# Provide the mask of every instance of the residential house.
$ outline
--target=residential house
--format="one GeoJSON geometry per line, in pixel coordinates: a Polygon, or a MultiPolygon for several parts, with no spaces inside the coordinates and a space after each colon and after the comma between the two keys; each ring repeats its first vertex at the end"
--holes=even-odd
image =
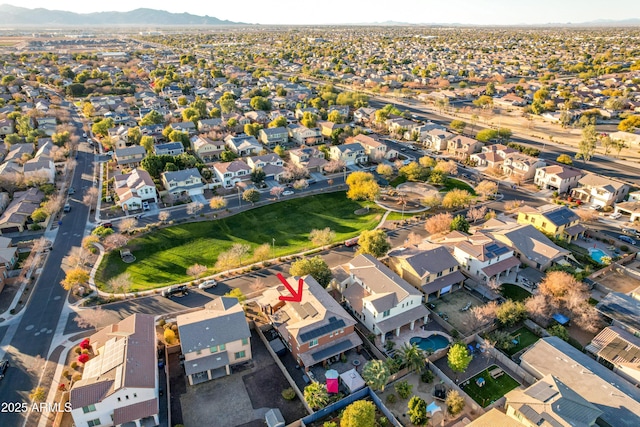
{"type": "Polygon", "coordinates": [[[636,199],[629,198],[631,201],[616,203],[614,211],[618,213],[630,214],[629,222],[633,223],[640,218],[640,202],[636,199]]]}
{"type": "Polygon", "coordinates": [[[640,145],[640,134],[636,133],[620,131],[612,133],[609,135],[612,140],[616,140],[625,142],[628,146],[632,147],[640,145]]]}
{"type": "Polygon", "coordinates": [[[350,126],[347,124],[337,124],[332,122],[326,121],[317,121],[317,125],[320,129],[321,133],[324,137],[328,139],[332,137],[334,131],[341,129],[345,129],[343,128],[350,126]]]}
{"type": "Polygon", "coordinates": [[[212,168],[219,181],[220,181],[225,188],[231,188],[241,182],[250,180],[252,168],[248,164],[241,160],[235,160],[230,162],[217,162],[213,164],[212,168]]]}
{"type": "Polygon", "coordinates": [[[220,158],[221,153],[225,151],[225,141],[215,141],[203,135],[197,135],[190,139],[193,152],[201,159],[205,162],[210,162],[220,158]]]}
{"type": "MultiPolygon", "coordinates": [[[[520,366],[529,374],[538,379],[542,379],[549,375],[555,377],[570,389],[586,400],[603,413],[596,419],[595,425],[601,426],[633,426],[640,425],[640,390],[613,372],[558,337],[547,337],[540,339],[535,343],[520,357],[521,361],[520,366]]],[[[556,402],[555,406],[561,411],[566,410],[575,416],[580,416],[582,412],[594,413],[593,408],[581,405],[576,408],[571,407],[572,402],[567,401],[566,405],[556,402]]],[[[571,425],[593,425],[584,420],[582,424],[571,425]]]]}
{"type": "Polygon", "coordinates": [[[221,296],[204,305],[204,309],[176,316],[180,339],[180,343],[184,360],[184,367],[190,386],[230,374],[232,366],[250,361],[252,357],[250,340],[251,335],[244,311],[236,298],[221,296]]]}
{"type": "Polygon", "coordinates": [[[186,194],[190,196],[196,196],[204,194],[204,187],[200,173],[196,167],[178,171],[171,171],[162,173],[162,181],[165,188],[169,193],[175,196],[186,194]]]}
{"type": "Polygon", "coordinates": [[[205,133],[214,130],[222,128],[223,124],[223,120],[220,118],[211,118],[207,119],[202,119],[198,121],[197,131],[205,133]]]}
{"type": "Polygon", "coordinates": [[[521,224],[513,222],[504,222],[494,219],[483,226],[483,231],[488,233],[495,239],[507,245],[515,251],[515,255],[522,263],[538,270],[543,271],[555,264],[565,264],[571,253],[567,250],[557,245],[531,224],[521,224]]]}
{"type": "Polygon", "coordinates": [[[167,143],[163,143],[154,145],[154,151],[157,156],[164,155],[176,156],[184,153],[184,145],[180,142],[169,142],[167,143]]]}
{"type": "Polygon", "coordinates": [[[584,235],[586,228],[580,223],[580,218],[577,214],[567,207],[553,204],[549,204],[534,208],[526,206],[520,208],[517,220],[519,224],[531,224],[544,233],[557,239],[562,239],[569,242],[578,238],[584,235]]]}
{"type": "Polygon", "coordinates": [[[625,197],[628,193],[630,188],[627,184],[605,177],[589,173],[580,178],[579,183],[579,187],[572,189],[571,195],[585,203],[589,203],[593,205],[602,207],[607,206],[612,206],[614,203],[623,201],[625,197]]]}
{"type": "Polygon", "coordinates": [[[640,383],[640,337],[634,335],[623,329],[616,326],[610,326],[603,329],[597,336],[593,338],[590,344],[585,347],[585,351],[601,363],[609,368],[626,380],[634,384],[640,383]]]}
{"type": "Polygon", "coordinates": [[[30,143],[19,143],[11,145],[10,149],[4,159],[5,163],[13,162],[20,163],[23,158],[31,158],[34,151],[34,144],[30,143]]]}
{"type": "Polygon", "coordinates": [[[0,237],[0,292],[2,291],[6,283],[6,279],[8,278],[8,271],[12,269],[16,264],[18,259],[17,248],[11,246],[12,242],[11,238],[4,237],[0,237]]]}
{"type": "Polygon", "coordinates": [[[521,107],[527,105],[527,101],[523,98],[520,97],[513,93],[511,93],[499,98],[494,98],[493,101],[494,105],[507,108],[516,107],[521,107]]]}
{"type": "Polygon", "coordinates": [[[129,147],[121,148],[116,148],[114,154],[115,160],[119,166],[135,167],[139,166],[141,162],[146,156],[146,149],[141,146],[134,145],[129,147]]]}
{"type": "Polygon", "coordinates": [[[5,136],[14,133],[14,121],[10,119],[4,118],[6,119],[0,119],[0,135],[5,136]]]}
{"type": "Polygon", "coordinates": [[[51,153],[53,144],[50,140],[41,144],[33,159],[26,161],[23,166],[23,171],[25,182],[47,182],[52,184],[55,182],[56,170],[51,153]]]}
{"type": "Polygon", "coordinates": [[[428,321],[429,311],[422,304],[423,294],[416,289],[390,269],[375,258],[367,254],[359,255],[347,264],[338,268],[334,273],[340,291],[349,311],[365,325],[373,334],[379,335],[383,344],[388,335],[399,335],[402,327],[407,326],[413,331],[417,321],[424,324],[428,321]]]}
{"type": "Polygon", "coordinates": [[[259,131],[258,139],[264,144],[270,148],[273,148],[277,145],[286,145],[288,142],[288,132],[287,128],[283,127],[276,127],[274,128],[264,128],[259,131]]]}
{"type": "Polygon", "coordinates": [[[460,271],[460,265],[456,259],[445,246],[426,242],[421,244],[393,250],[388,253],[388,265],[405,280],[424,293],[426,300],[436,299],[443,295],[462,288],[465,277],[460,271]]]}
{"type": "Polygon", "coordinates": [[[475,140],[475,139],[460,135],[456,135],[447,140],[447,151],[452,155],[457,158],[464,160],[468,158],[473,154],[479,152],[483,146],[482,142],[475,140]]]}
{"type": "Polygon", "coordinates": [[[401,117],[396,117],[394,118],[390,118],[385,121],[385,124],[390,132],[402,133],[407,132],[411,133],[415,129],[421,124],[401,117]]]}
{"type": "Polygon", "coordinates": [[[323,168],[328,162],[325,158],[325,154],[317,148],[303,146],[303,147],[289,151],[289,160],[295,165],[306,168],[310,172],[321,172],[323,168]]]}
{"type": "Polygon", "coordinates": [[[344,162],[348,166],[366,163],[368,160],[368,156],[366,155],[364,147],[359,143],[353,143],[349,144],[335,145],[330,147],[329,155],[332,160],[338,160],[344,162]]]}
{"type": "Polygon", "coordinates": [[[259,143],[255,137],[244,134],[236,136],[229,135],[224,138],[225,143],[228,148],[237,155],[242,157],[247,156],[256,155],[262,151],[263,147],[261,143],[259,143]]]}
{"type": "Polygon", "coordinates": [[[453,133],[438,128],[427,132],[425,136],[425,143],[426,147],[438,152],[443,151],[447,149],[447,144],[448,140],[455,136],[453,133]]]}
{"type": "Polygon", "coordinates": [[[152,178],[148,172],[142,169],[137,168],[126,174],[116,174],[114,177],[114,183],[115,191],[118,196],[117,204],[125,210],[130,210],[141,209],[143,201],[158,203],[156,187],[152,178]]]}
{"type": "Polygon", "coordinates": [[[503,163],[508,156],[518,153],[518,151],[502,144],[494,144],[489,146],[485,146],[481,148],[481,153],[472,154],[469,159],[479,166],[485,166],[489,168],[501,168],[503,163]]]}
{"type": "Polygon", "coordinates": [[[483,282],[487,282],[508,275],[513,271],[519,271],[520,261],[515,256],[514,251],[504,244],[495,240],[489,236],[481,233],[476,233],[465,240],[457,242],[453,244],[453,256],[461,266],[462,271],[474,278],[483,282]]]}
{"type": "Polygon", "coordinates": [[[265,173],[265,178],[279,180],[284,172],[284,162],[276,153],[271,153],[260,156],[255,156],[247,158],[247,163],[253,172],[254,171],[259,168],[265,173]]]}
{"type": "MultiPolygon", "coordinates": [[[[339,360],[341,355],[347,351],[362,345],[362,341],[354,329],[356,322],[345,310],[311,275],[303,277],[302,288],[304,302],[281,301],[279,296],[290,296],[290,292],[282,285],[266,290],[263,294],[262,298],[258,301],[263,311],[267,313],[271,322],[298,364],[306,370],[315,365],[331,361],[339,360]]],[[[291,277],[286,280],[294,289],[298,289],[299,277],[291,277]]]]}
{"type": "Polygon", "coordinates": [[[377,139],[377,138],[362,134],[360,134],[352,138],[348,138],[346,142],[349,143],[357,143],[361,144],[370,160],[375,161],[380,161],[384,159],[393,161],[398,157],[399,153],[395,150],[390,150],[387,145],[377,139]]]}
{"type": "Polygon", "coordinates": [[[69,393],[69,402],[74,423],[78,426],[119,426],[130,423],[137,425],[159,425],[159,398],[158,367],[155,323],[152,314],[134,314],[91,335],[89,340],[94,356],[85,364],[81,379],[74,382],[69,393]]]}
{"type": "Polygon", "coordinates": [[[514,153],[504,159],[502,166],[502,171],[508,176],[515,180],[522,181],[527,181],[533,179],[537,169],[546,165],[544,161],[538,158],[519,153],[514,153]]]}
{"type": "Polygon", "coordinates": [[[174,130],[186,133],[190,135],[192,135],[196,132],[196,128],[195,124],[191,121],[185,121],[187,122],[183,122],[171,123],[169,126],[174,130]]]}
{"type": "Polygon", "coordinates": [[[596,305],[596,309],[611,322],[611,326],[614,326],[624,330],[631,334],[636,336],[640,335],[640,300],[629,295],[617,292],[610,292],[596,305]]]}
{"type": "Polygon", "coordinates": [[[560,194],[564,194],[569,193],[571,189],[577,186],[580,178],[583,175],[581,171],[567,166],[555,165],[538,168],[535,174],[534,183],[542,189],[556,191],[560,194]]]}
{"type": "Polygon", "coordinates": [[[362,107],[354,110],[353,117],[355,122],[361,124],[367,124],[375,119],[375,114],[376,108],[362,107]]]}
{"type": "Polygon", "coordinates": [[[294,124],[288,126],[289,131],[289,137],[295,142],[300,145],[310,146],[318,144],[323,142],[323,137],[320,128],[308,128],[302,125],[294,124]]]}
{"type": "Polygon", "coordinates": [[[44,198],[44,194],[37,188],[33,187],[27,190],[19,192],[15,192],[13,196],[13,200],[0,216],[0,234],[4,234],[20,232],[24,231],[27,225],[31,223],[31,216],[35,210],[39,208],[41,203],[44,198]]]}

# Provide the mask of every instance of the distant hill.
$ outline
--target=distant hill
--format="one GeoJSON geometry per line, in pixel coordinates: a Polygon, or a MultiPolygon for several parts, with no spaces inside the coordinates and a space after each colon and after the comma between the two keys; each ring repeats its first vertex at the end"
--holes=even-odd
{"type": "Polygon", "coordinates": [[[244,25],[241,23],[223,20],[214,17],[193,15],[188,13],[172,13],[155,9],[141,8],[126,12],[101,12],[85,14],[40,8],[32,9],[3,4],[0,7],[0,27],[33,26],[161,26],[185,25],[200,26],[244,25]]]}

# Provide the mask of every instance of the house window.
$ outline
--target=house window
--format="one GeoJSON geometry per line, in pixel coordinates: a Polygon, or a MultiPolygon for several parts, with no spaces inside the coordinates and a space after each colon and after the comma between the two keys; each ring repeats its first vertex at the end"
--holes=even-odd
{"type": "Polygon", "coordinates": [[[310,341],[309,346],[309,347],[313,347],[318,345],[318,339],[314,339],[310,341]]]}
{"type": "Polygon", "coordinates": [[[99,426],[101,423],[99,418],[97,419],[91,420],[87,422],[88,427],[90,427],[99,426]]]}
{"type": "Polygon", "coordinates": [[[542,228],[546,228],[547,224],[548,223],[544,222],[542,224],[542,228]]]}
{"type": "Polygon", "coordinates": [[[137,393],[134,393],[133,396],[135,398],[137,398],[137,393]]]}
{"type": "Polygon", "coordinates": [[[91,404],[91,405],[86,406],[81,409],[83,409],[83,413],[88,413],[96,411],[95,405],[91,404]]]}
{"type": "Polygon", "coordinates": [[[219,347],[219,351],[224,351],[226,350],[226,346],[225,344],[221,344],[219,347]]]}
{"type": "Polygon", "coordinates": [[[243,351],[237,352],[234,355],[235,359],[239,359],[244,358],[246,357],[246,353],[243,349],[243,351]]]}
{"type": "Polygon", "coordinates": [[[438,272],[436,276],[437,277],[441,277],[443,274],[443,272],[438,272]]]}
{"type": "Polygon", "coordinates": [[[390,310],[387,310],[383,312],[383,317],[388,317],[390,314],[390,310]]]}
{"type": "MultiPolygon", "coordinates": [[[[214,346],[210,347],[210,353],[216,353],[218,350],[217,346],[214,346]]],[[[200,354],[200,351],[198,351],[197,354],[200,354]]]]}
{"type": "Polygon", "coordinates": [[[248,338],[243,338],[242,341],[242,345],[247,345],[248,343],[248,338]]]}
{"type": "Polygon", "coordinates": [[[455,267],[451,267],[449,270],[450,273],[454,271],[455,267]]]}

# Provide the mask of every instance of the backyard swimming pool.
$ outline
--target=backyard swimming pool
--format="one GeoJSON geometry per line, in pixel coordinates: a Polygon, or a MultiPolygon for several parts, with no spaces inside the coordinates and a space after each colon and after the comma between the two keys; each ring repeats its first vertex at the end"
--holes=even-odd
{"type": "Polygon", "coordinates": [[[608,256],[605,252],[599,249],[595,248],[591,248],[590,250],[589,248],[590,255],[593,260],[601,264],[602,264],[602,258],[608,256]]]}
{"type": "Polygon", "coordinates": [[[435,334],[426,338],[418,337],[414,337],[410,339],[410,344],[415,344],[421,349],[425,351],[434,352],[441,349],[446,348],[450,344],[449,340],[445,337],[439,334],[435,334]]]}

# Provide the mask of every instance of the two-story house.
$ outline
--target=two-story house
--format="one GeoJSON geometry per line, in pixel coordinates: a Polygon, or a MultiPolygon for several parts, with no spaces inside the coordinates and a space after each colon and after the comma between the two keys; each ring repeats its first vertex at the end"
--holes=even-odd
{"type": "Polygon", "coordinates": [[[220,158],[221,153],[225,151],[225,142],[218,140],[215,141],[203,135],[192,136],[190,140],[193,152],[201,159],[205,162],[210,162],[220,158]]]}
{"type": "Polygon", "coordinates": [[[447,149],[447,141],[454,136],[454,134],[445,130],[441,129],[434,129],[427,132],[424,136],[425,140],[424,141],[426,147],[438,152],[443,151],[447,149]]]}
{"type": "Polygon", "coordinates": [[[191,196],[196,196],[204,194],[204,187],[201,174],[197,168],[190,168],[185,170],[175,171],[170,171],[162,173],[162,181],[165,188],[168,192],[175,196],[179,196],[185,194],[191,196]]]}
{"type": "Polygon", "coordinates": [[[184,153],[184,145],[180,142],[169,142],[167,143],[163,143],[154,145],[154,151],[157,156],[164,155],[176,156],[184,153]]]}
{"type": "Polygon", "coordinates": [[[487,282],[508,275],[513,271],[519,271],[520,261],[514,256],[514,251],[504,244],[495,240],[489,236],[479,233],[467,237],[467,240],[456,242],[453,246],[453,255],[461,266],[462,271],[474,278],[483,282],[487,282]]]}
{"type": "Polygon", "coordinates": [[[534,183],[541,188],[547,190],[552,190],[556,191],[560,194],[567,194],[573,188],[577,186],[579,180],[583,174],[580,170],[560,165],[552,165],[537,169],[534,178],[534,183]]]}
{"type": "Polygon", "coordinates": [[[601,331],[597,336],[593,338],[590,344],[585,347],[585,351],[606,366],[610,367],[613,371],[628,381],[637,384],[640,380],[640,340],[640,336],[637,336],[624,329],[617,326],[608,326],[601,331]]]}
{"type": "Polygon", "coordinates": [[[269,148],[273,148],[277,145],[286,145],[288,142],[288,132],[287,128],[283,127],[276,127],[274,128],[265,128],[260,130],[258,136],[259,140],[269,148]]]}
{"type": "Polygon", "coordinates": [[[169,126],[174,130],[186,133],[190,135],[194,134],[196,131],[196,126],[193,122],[189,121],[185,121],[187,122],[183,122],[171,123],[169,126]]]}
{"type": "Polygon", "coordinates": [[[125,210],[131,210],[140,209],[144,201],[157,203],[157,191],[153,180],[149,173],[142,169],[137,168],[126,174],[118,174],[114,176],[114,183],[115,191],[118,196],[117,204],[125,210]]]}
{"type": "Polygon", "coordinates": [[[118,426],[130,423],[137,425],[159,425],[159,389],[157,369],[158,363],[157,357],[155,321],[152,315],[138,313],[130,316],[117,323],[108,326],[88,337],[94,356],[85,364],[81,379],[73,383],[69,396],[72,417],[76,426],[118,426]]]}
{"type": "Polygon", "coordinates": [[[249,167],[254,171],[259,168],[265,173],[265,178],[279,180],[284,172],[284,162],[276,153],[271,153],[260,156],[253,156],[246,159],[249,167]]]}
{"type": "Polygon", "coordinates": [[[475,139],[460,135],[456,135],[447,140],[447,149],[448,153],[459,159],[465,160],[475,153],[479,152],[484,145],[479,141],[475,140],[475,139]]]}
{"type": "Polygon", "coordinates": [[[223,125],[223,120],[220,118],[211,118],[207,119],[202,119],[198,121],[197,131],[205,133],[214,130],[221,129],[223,125]]]}
{"type": "Polygon", "coordinates": [[[505,159],[509,156],[518,153],[518,151],[502,144],[495,144],[482,147],[480,153],[471,154],[470,160],[478,166],[485,166],[491,168],[496,168],[501,167],[505,159]]]}
{"type": "Polygon", "coordinates": [[[240,135],[236,136],[229,135],[224,138],[225,143],[228,148],[237,155],[242,157],[247,156],[256,155],[263,150],[263,146],[254,136],[250,136],[245,134],[240,135]]]}
{"type": "Polygon", "coordinates": [[[317,148],[303,146],[303,147],[289,151],[289,160],[295,165],[306,168],[310,172],[321,172],[323,168],[328,162],[325,158],[325,154],[317,148]]]}
{"type": "Polygon", "coordinates": [[[295,142],[299,145],[303,145],[308,146],[315,145],[323,142],[323,137],[320,128],[317,127],[313,128],[308,128],[302,125],[296,124],[292,124],[288,126],[289,137],[295,142]]]}
{"type": "Polygon", "coordinates": [[[368,156],[366,155],[364,147],[359,143],[352,143],[350,144],[346,144],[331,146],[330,148],[329,155],[332,160],[338,160],[344,162],[344,164],[348,166],[353,165],[366,163],[368,160],[368,156]]]}
{"type": "MultiPolygon", "coordinates": [[[[306,370],[315,365],[323,363],[328,360],[335,361],[339,360],[341,355],[351,349],[361,346],[363,342],[354,330],[356,322],[334,298],[311,276],[304,276],[302,286],[303,302],[281,301],[279,296],[290,296],[290,292],[282,285],[266,290],[258,302],[262,309],[269,317],[271,322],[298,364],[306,370]]],[[[299,277],[291,277],[286,279],[293,289],[298,289],[299,277]]]]}
{"type": "Polygon", "coordinates": [[[563,239],[569,242],[584,235],[586,229],[580,222],[580,218],[577,214],[567,207],[553,204],[548,204],[536,208],[525,206],[520,209],[518,215],[517,222],[521,224],[530,224],[547,235],[559,239],[563,239]]]}
{"type": "Polygon", "coordinates": [[[445,246],[425,242],[418,245],[391,250],[388,254],[389,266],[405,280],[424,293],[426,300],[434,299],[461,288],[466,277],[460,271],[460,266],[458,262],[445,246]]]}
{"type": "Polygon", "coordinates": [[[217,162],[213,164],[212,168],[219,181],[220,181],[225,188],[231,188],[241,182],[250,180],[252,169],[248,164],[241,160],[235,160],[230,162],[217,162]]]}
{"type": "Polygon", "coordinates": [[[394,272],[371,255],[365,254],[357,256],[347,264],[338,268],[335,274],[339,289],[349,311],[365,325],[369,331],[380,337],[383,344],[388,334],[399,336],[401,328],[408,327],[412,331],[416,325],[424,324],[428,321],[429,312],[422,302],[423,294],[394,272]]]}
{"type": "Polygon", "coordinates": [[[144,147],[135,145],[130,147],[118,148],[115,149],[114,156],[116,161],[119,166],[135,167],[139,166],[141,161],[146,157],[146,151],[144,147]]]}
{"type": "Polygon", "coordinates": [[[6,284],[6,280],[9,276],[8,271],[12,269],[17,264],[18,258],[17,247],[12,247],[12,239],[5,237],[0,237],[0,293],[6,284]]]}
{"type": "Polygon", "coordinates": [[[513,179],[521,181],[527,181],[533,179],[537,169],[546,165],[544,161],[538,158],[519,153],[515,154],[515,153],[503,159],[502,170],[505,174],[513,179]]]}
{"type": "Polygon", "coordinates": [[[579,186],[571,190],[571,195],[576,198],[592,205],[602,207],[607,206],[611,206],[615,203],[623,201],[629,191],[630,187],[626,184],[622,182],[605,177],[589,173],[580,178],[578,182],[579,186]]]}
{"type": "Polygon", "coordinates": [[[55,181],[56,170],[51,153],[53,145],[51,141],[44,142],[40,140],[39,148],[33,159],[26,161],[23,166],[23,173],[25,182],[30,183],[43,182],[54,183],[55,181]]]}
{"type": "Polygon", "coordinates": [[[364,134],[360,134],[352,138],[348,138],[346,142],[349,143],[357,143],[361,144],[370,160],[379,162],[385,159],[393,161],[397,158],[399,153],[395,150],[389,149],[387,145],[375,138],[364,134]]]}
{"type": "Polygon", "coordinates": [[[236,298],[222,296],[215,299],[205,305],[203,310],[183,314],[176,317],[180,339],[180,343],[184,357],[184,367],[190,386],[231,374],[231,366],[249,361],[252,357],[250,339],[251,335],[243,309],[236,298]]]}

